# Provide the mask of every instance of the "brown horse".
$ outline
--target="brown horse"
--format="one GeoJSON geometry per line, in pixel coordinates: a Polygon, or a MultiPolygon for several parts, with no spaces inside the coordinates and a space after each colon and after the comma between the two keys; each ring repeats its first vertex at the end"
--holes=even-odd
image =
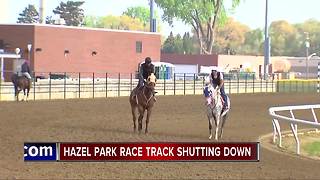
{"type": "Polygon", "coordinates": [[[144,116],[144,112],[147,111],[146,124],[145,132],[147,135],[148,131],[148,125],[152,110],[152,108],[155,102],[154,94],[154,90],[156,83],[156,78],[154,74],[152,73],[148,78],[143,87],[133,89],[133,91],[131,92],[129,100],[131,105],[132,114],[133,118],[134,132],[136,132],[136,121],[137,113],[136,112],[137,108],[139,113],[138,124],[138,129],[140,135],[142,128],[142,121],[144,116]]]}
{"type": "Polygon", "coordinates": [[[27,102],[29,94],[29,93],[31,85],[31,82],[27,77],[23,76],[18,76],[17,74],[13,74],[11,77],[12,83],[14,84],[15,94],[16,100],[19,101],[19,94],[22,89],[24,93],[24,96],[23,101],[25,98],[27,102]]]}

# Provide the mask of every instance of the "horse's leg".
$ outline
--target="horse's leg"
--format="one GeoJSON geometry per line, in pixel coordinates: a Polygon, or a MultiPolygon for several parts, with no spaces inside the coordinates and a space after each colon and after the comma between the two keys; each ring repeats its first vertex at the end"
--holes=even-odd
{"type": "Polygon", "coordinates": [[[14,86],[14,99],[17,100],[17,95],[16,97],[17,93],[17,89],[15,85],[14,86]]]}
{"type": "Polygon", "coordinates": [[[131,102],[131,108],[133,119],[133,123],[134,127],[133,128],[135,133],[136,131],[136,108],[135,104],[132,104],[131,102]]]}
{"type": "Polygon", "coordinates": [[[215,136],[215,140],[218,140],[218,133],[220,122],[220,113],[217,113],[216,116],[216,123],[215,136]]]}
{"type": "Polygon", "coordinates": [[[24,94],[22,102],[23,101],[24,101],[26,96],[26,92],[24,88],[23,90],[23,94],[24,94]]]}
{"type": "Polygon", "coordinates": [[[209,125],[209,139],[212,139],[212,122],[213,124],[212,120],[213,122],[213,117],[208,117],[209,125]]]}
{"type": "Polygon", "coordinates": [[[222,117],[221,124],[220,132],[219,139],[221,139],[222,138],[224,125],[227,118],[227,114],[226,114],[222,117]]]}
{"type": "Polygon", "coordinates": [[[17,89],[16,94],[16,98],[18,102],[19,100],[19,94],[21,90],[17,89]]]}
{"type": "Polygon", "coordinates": [[[26,101],[28,101],[29,91],[30,93],[30,88],[31,87],[27,88],[27,92],[26,101]]]}
{"type": "Polygon", "coordinates": [[[142,122],[144,114],[145,109],[141,106],[138,106],[139,113],[138,124],[138,129],[139,135],[141,133],[142,127],[142,122]]]}
{"type": "Polygon", "coordinates": [[[152,110],[151,109],[153,108],[148,108],[147,111],[146,124],[145,134],[146,134],[148,133],[148,129],[149,119],[151,115],[152,110]]]}
{"type": "Polygon", "coordinates": [[[213,116],[211,108],[207,107],[207,114],[209,126],[209,139],[213,138],[212,137],[212,128],[213,120],[213,116]]]}
{"type": "Polygon", "coordinates": [[[15,85],[15,97],[16,101],[19,101],[18,94],[18,89],[15,85]]]}

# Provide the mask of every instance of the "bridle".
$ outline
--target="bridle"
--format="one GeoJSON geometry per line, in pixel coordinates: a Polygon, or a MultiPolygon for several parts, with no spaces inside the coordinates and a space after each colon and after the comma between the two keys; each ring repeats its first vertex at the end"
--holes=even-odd
{"type": "Polygon", "coordinates": [[[148,105],[153,96],[153,94],[150,94],[152,95],[148,98],[146,97],[144,89],[145,90],[147,88],[151,89],[152,92],[153,90],[148,86],[150,85],[145,85],[143,88],[143,89],[142,93],[144,97],[147,102],[145,103],[148,105]]]}
{"type": "Polygon", "coordinates": [[[211,106],[212,109],[216,107],[218,103],[219,98],[221,98],[216,94],[220,94],[220,92],[214,88],[213,87],[214,90],[209,97],[214,102],[207,105],[210,106],[211,106]]]}

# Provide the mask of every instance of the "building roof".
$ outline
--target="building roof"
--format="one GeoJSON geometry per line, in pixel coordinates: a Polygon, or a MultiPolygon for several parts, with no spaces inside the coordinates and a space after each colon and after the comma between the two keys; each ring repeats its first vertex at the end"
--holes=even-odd
{"type": "Polygon", "coordinates": [[[154,32],[137,31],[125,30],[118,30],[114,29],[100,28],[82,27],[72,26],[59,25],[45,24],[20,24],[14,23],[16,24],[0,24],[1,27],[1,25],[14,26],[27,26],[44,27],[62,28],[69,29],[87,30],[99,31],[114,32],[130,33],[145,34],[156,35],[160,35],[160,33],[154,32]]]}

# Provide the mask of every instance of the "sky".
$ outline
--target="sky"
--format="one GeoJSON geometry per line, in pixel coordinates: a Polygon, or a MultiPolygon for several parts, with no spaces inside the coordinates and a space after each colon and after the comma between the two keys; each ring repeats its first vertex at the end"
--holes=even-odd
{"type": "MultiPolygon", "coordinates": [[[[268,0],[269,4],[269,25],[272,21],[281,20],[285,20],[291,23],[300,23],[312,18],[320,21],[320,15],[319,10],[320,4],[320,0],[268,0]]],[[[137,6],[142,6],[149,7],[149,0],[85,0],[83,7],[85,15],[104,16],[112,14],[113,15],[121,15],[128,7],[137,6]]],[[[231,13],[228,14],[236,20],[248,26],[252,29],[259,28],[264,28],[265,20],[265,0],[242,0],[241,4],[231,13]]],[[[34,4],[38,9],[39,5],[39,0],[0,0],[0,23],[15,23],[19,15],[25,8],[29,4],[34,4]]],[[[191,26],[186,25],[180,21],[174,21],[174,27],[170,27],[167,23],[162,23],[162,34],[166,36],[172,31],[175,34],[179,33],[182,34],[187,31],[191,31],[191,26]]],[[[58,6],[61,0],[49,0],[45,0],[46,6],[46,16],[53,16],[52,10],[58,6]]],[[[225,0],[227,9],[231,7],[231,0],[225,0]]],[[[161,17],[163,12],[157,7],[156,8],[161,17]]],[[[62,0],[65,2],[68,0],[62,0]]]]}

